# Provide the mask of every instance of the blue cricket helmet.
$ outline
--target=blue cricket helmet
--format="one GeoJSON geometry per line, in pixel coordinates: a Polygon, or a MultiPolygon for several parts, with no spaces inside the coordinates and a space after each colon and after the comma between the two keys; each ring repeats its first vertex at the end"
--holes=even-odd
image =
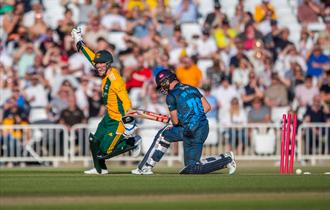
{"type": "Polygon", "coordinates": [[[163,94],[167,94],[168,90],[169,90],[169,86],[172,81],[177,80],[177,78],[175,74],[170,71],[171,70],[166,69],[161,71],[157,74],[155,79],[156,83],[156,89],[163,93],[163,94]]]}

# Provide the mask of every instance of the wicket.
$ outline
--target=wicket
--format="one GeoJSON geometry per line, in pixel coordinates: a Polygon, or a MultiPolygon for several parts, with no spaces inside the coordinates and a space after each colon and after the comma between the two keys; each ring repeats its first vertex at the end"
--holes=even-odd
{"type": "Polygon", "coordinates": [[[280,162],[280,174],[286,174],[290,173],[292,176],[294,163],[295,149],[296,130],[297,124],[297,117],[295,113],[293,116],[290,115],[292,114],[285,115],[287,114],[283,114],[281,140],[280,162]],[[292,136],[291,133],[291,128],[292,130],[292,136]],[[291,117],[293,118],[292,120],[291,117]]]}

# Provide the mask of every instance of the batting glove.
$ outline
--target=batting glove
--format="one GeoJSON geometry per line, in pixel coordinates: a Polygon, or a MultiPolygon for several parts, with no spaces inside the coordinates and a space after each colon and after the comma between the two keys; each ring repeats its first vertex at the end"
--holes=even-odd
{"type": "Polygon", "coordinates": [[[126,138],[130,138],[135,136],[135,131],[136,131],[138,127],[137,128],[136,122],[134,118],[129,116],[126,116],[122,118],[122,121],[125,128],[123,135],[126,138]]]}
{"type": "Polygon", "coordinates": [[[82,35],[81,28],[79,27],[76,28],[73,28],[71,32],[71,35],[75,43],[75,46],[76,44],[78,51],[79,49],[78,47],[83,40],[82,35]]]}

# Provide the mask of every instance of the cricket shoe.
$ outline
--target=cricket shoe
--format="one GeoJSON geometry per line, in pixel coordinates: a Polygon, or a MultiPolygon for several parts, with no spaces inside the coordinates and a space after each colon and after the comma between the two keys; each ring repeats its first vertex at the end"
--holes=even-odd
{"type": "Polygon", "coordinates": [[[101,169],[101,173],[98,173],[96,169],[97,168],[92,168],[92,169],[84,171],[84,174],[95,175],[104,175],[109,173],[108,170],[104,169],[101,169]]]}
{"type": "Polygon", "coordinates": [[[137,135],[133,138],[135,139],[134,145],[134,149],[131,150],[131,154],[133,158],[134,156],[134,158],[139,156],[141,153],[142,145],[141,147],[142,140],[141,136],[137,135]]]}
{"type": "Polygon", "coordinates": [[[146,166],[141,169],[137,168],[131,171],[132,174],[139,175],[151,175],[153,174],[152,169],[150,166],[146,166]]]}
{"type": "Polygon", "coordinates": [[[233,175],[235,173],[236,169],[236,165],[234,153],[231,151],[227,153],[224,155],[231,157],[232,161],[231,162],[227,164],[227,168],[229,169],[229,175],[233,175]]]}

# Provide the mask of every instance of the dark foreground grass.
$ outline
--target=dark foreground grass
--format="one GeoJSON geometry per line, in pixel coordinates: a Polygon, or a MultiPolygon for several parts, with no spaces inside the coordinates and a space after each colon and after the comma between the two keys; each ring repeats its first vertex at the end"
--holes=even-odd
{"type": "Polygon", "coordinates": [[[235,210],[262,209],[297,209],[301,210],[322,209],[330,210],[330,175],[324,175],[324,171],[330,171],[330,167],[303,169],[310,171],[312,175],[279,176],[276,168],[258,168],[254,169],[242,168],[233,177],[223,173],[218,173],[200,176],[182,176],[176,174],[174,170],[160,169],[155,176],[134,176],[127,173],[127,168],[115,170],[111,174],[103,176],[87,176],[82,174],[80,169],[0,169],[0,209],[82,209],[155,209],[159,210],[166,209],[174,210],[179,209],[231,209],[235,210]]]}

